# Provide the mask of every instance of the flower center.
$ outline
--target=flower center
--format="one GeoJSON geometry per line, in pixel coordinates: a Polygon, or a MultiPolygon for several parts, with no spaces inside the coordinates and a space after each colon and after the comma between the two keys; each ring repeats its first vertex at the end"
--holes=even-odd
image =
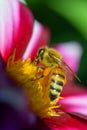
{"type": "Polygon", "coordinates": [[[38,116],[42,118],[52,116],[58,116],[62,113],[61,112],[57,112],[54,110],[60,108],[60,105],[57,105],[57,103],[60,97],[58,99],[51,101],[49,97],[48,90],[48,78],[50,77],[46,76],[42,77],[44,78],[39,78],[42,73],[42,70],[38,69],[38,68],[33,62],[32,63],[30,58],[26,60],[20,59],[17,61],[13,60],[15,59],[15,51],[12,56],[11,55],[9,59],[8,60],[6,70],[7,72],[13,79],[14,80],[20,85],[22,86],[24,91],[26,92],[28,100],[28,103],[27,103],[32,112],[33,112],[38,116]]]}

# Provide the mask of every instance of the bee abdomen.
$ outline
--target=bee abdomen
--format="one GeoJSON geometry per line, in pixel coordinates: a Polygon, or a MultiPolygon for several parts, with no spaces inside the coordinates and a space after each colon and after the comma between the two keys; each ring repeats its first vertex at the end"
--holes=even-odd
{"type": "Polygon", "coordinates": [[[51,101],[56,99],[60,94],[62,90],[63,84],[63,82],[58,80],[56,80],[52,78],[51,81],[50,85],[49,96],[51,100],[51,101]]]}
{"type": "Polygon", "coordinates": [[[58,73],[53,73],[54,76],[58,76],[63,80],[65,80],[65,75],[58,73]]]}
{"type": "Polygon", "coordinates": [[[63,86],[63,82],[58,80],[52,79],[50,80],[55,84],[62,86],[63,86]]]}

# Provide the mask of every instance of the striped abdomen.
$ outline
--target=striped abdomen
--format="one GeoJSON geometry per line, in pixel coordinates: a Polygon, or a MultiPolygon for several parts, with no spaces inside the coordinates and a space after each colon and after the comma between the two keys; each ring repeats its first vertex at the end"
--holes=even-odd
{"type": "Polygon", "coordinates": [[[59,67],[55,67],[52,71],[50,75],[49,84],[49,96],[51,101],[54,100],[59,97],[63,87],[65,83],[66,77],[65,71],[61,68],[59,67]]]}

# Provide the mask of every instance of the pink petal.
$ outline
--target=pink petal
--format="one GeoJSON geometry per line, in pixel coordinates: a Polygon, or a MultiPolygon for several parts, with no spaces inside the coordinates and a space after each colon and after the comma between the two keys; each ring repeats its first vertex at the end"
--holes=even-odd
{"type": "Polygon", "coordinates": [[[66,113],[58,117],[54,117],[46,119],[44,119],[45,123],[52,129],[50,130],[86,130],[87,128],[87,120],[80,118],[76,116],[67,114],[66,113]]]}
{"type": "Polygon", "coordinates": [[[0,1],[0,33],[1,31],[0,36],[0,52],[4,60],[6,61],[13,50],[13,48],[16,48],[17,53],[16,57],[18,58],[21,57],[26,47],[27,43],[29,40],[31,35],[33,24],[33,18],[31,13],[29,9],[24,5],[17,0],[11,1],[13,0],[7,0],[5,1],[0,1]]]}
{"type": "Polygon", "coordinates": [[[54,47],[62,54],[64,60],[70,67],[74,72],[77,72],[79,66],[80,60],[82,53],[82,49],[80,45],[76,42],[67,42],[69,43],[59,44],[54,47]]]}
{"type": "Polygon", "coordinates": [[[61,105],[61,109],[63,109],[63,111],[70,112],[74,112],[82,114],[87,115],[87,89],[83,86],[77,84],[71,83],[73,84],[69,84],[63,87],[63,92],[62,90],[61,96],[65,97],[64,98],[63,100],[59,100],[59,102],[61,105]]]}
{"type": "MultiPolygon", "coordinates": [[[[20,18],[18,30],[18,31],[17,33],[16,28],[15,26],[14,39],[14,43],[15,43],[13,47],[16,48],[17,48],[16,55],[17,59],[21,58],[27,46],[29,40],[30,40],[32,32],[33,26],[33,17],[31,11],[28,9],[30,8],[28,8],[24,5],[20,3],[20,11],[19,9],[20,13],[19,16],[20,18]]],[[[14,17],[15,19],[16,22],[16,17],[14,17]]],[[[15,13],[15,10],[14,11],[15,13]]]]}
{"type": "Polygon", "coordinates": [[[67,96],[71,96],[84,93],[87,92],[87,90],[85,86],[82,86],[78,84],[72,83],[70,83],[68,84],[63,87],[63,92],[62,90],[61,96],[66,97],[67,96]]]}
{"type": "Polygon", "coordinates": [[[13,28],[12,16],[11,11],[10,2],[7,1],[9,0],[5,1],[0,1],[0,51],[3,58],[4,58],[8,57],[10,48],[11,48],[11,44],[13,41],[13,32],[12,34],[13,31],[12,26],[13,28]]]}
{"type": "Polygon", "coordinates": [[[83,114],[87,116],[87,92],[79,94],[78,93],[73,95],[64,97],[64,99],[62,100],[60,100],[60,104],[62,105],[62,109],[67,112],[73,112],[83,114]]]}
{"type": "Polygon", "coordinates": [[[49,43],[50,36],[50,32],[48,28],[42,25],[37,21],[36,22],[35,20],[34,25],[32,36],[29,42],[26,50],[23,56],[24,59],[27,59],[28,57],[32,57],[33,60],[34,58],[35,57],[37,52],[40,47],[45,46],[49,43]]]}

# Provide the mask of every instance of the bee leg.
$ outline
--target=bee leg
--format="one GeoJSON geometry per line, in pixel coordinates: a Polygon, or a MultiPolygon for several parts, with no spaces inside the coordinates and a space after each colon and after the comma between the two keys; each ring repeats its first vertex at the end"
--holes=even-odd
{"type": "Polygon", "coordinates": [[[50,67],[46,67],[43,72],[43,75],[46,76],[50,73],[51,69],[50,67]]]}
{"type": "Polygon", "coordinates": [[[43,71],[42,75],[40,77],[42,78],[48,76],[49,72],[50,74],[51,68],[50,67],[46,67],[43,71]]]}
{"type": "Polygon", "coordinates": [[[59,96],[59,99],[64,99],[64,97],[59,96]]]}
{"type": "Polygon", "coordinates": [[[38,77],[34,80],[38,80],[47,76],[51,70],[51,68],[47,67],[46,68],[41,66],[38,66],[37,69],[36,77],[38,77]]]}
{"type": "Polygon", "coordinates": [[[36,64],[40,63],[39,58],[39,56],[37,56],[34,61],[34,63],[33,61],[34,65],[38,65],[36,64]]]}
{"type": "Polygon", "coordinates": [[[35,77],[37,78],[33,80],[38,80],[44,77],[43,73],[45,68],[46,67],[41,66],[37,66],[36,75],[35,77]]]}

